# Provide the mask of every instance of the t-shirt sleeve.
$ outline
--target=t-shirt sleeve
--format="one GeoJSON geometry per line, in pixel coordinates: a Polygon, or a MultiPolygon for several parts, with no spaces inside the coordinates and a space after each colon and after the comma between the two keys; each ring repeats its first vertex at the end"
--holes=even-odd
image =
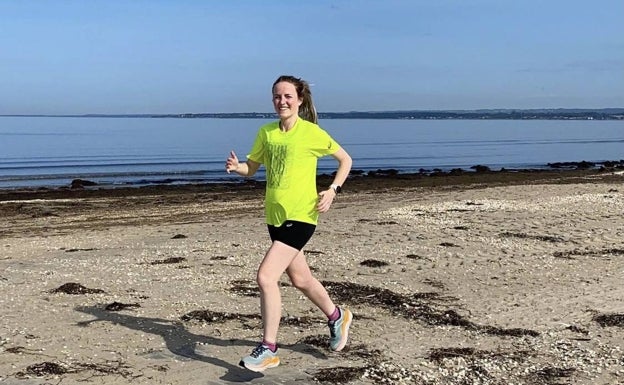
{"type": "Polygon", "coordinates": [[[318,127],[316,131],[313,139],[311,144],[311,148],[312,152],[316,157],[320,157],[333,154],[337,152],[340,148],[340,146],[326,131],[319,127],[318,127]]]}
{"type": "Polygon", "coordinates": [[[253,161],[261,164],[265,164],[266,142],[266,135],[264,130],[260,129],[257,134],[249,154],[247,154],[247,158],[253,161]]]}

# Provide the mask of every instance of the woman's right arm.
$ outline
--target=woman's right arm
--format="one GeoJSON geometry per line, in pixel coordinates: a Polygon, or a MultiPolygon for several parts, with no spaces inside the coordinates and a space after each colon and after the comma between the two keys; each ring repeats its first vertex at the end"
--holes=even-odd
{"type": "Polygon", "coordinates": [[[234,151],[231,151],[226,161],[226,172],[229,173],[233,171],[239,175],[246,177],[251,177],[256,173],[259,168],[261,164],[251,160],[247,160],[241,163],[238,159],[234,151]]]}

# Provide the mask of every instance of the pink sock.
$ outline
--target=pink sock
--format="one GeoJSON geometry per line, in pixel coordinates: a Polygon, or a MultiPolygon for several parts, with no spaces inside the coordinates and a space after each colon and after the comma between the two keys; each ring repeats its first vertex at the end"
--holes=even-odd
{"type": "Polygon", "coordinates": [[[339,308],[337,307],[336,307],[333,313],[328,317],[329,321],[335,321],[340,318],[341,313],[339,308]]]}
{"type": "Polygon", "coordinates": [[[277,343],[272,343],[268,342],[265,340],[263,340],[261,344],[269,348],[272,352],[276,352],[277,348],[277,343]]]}

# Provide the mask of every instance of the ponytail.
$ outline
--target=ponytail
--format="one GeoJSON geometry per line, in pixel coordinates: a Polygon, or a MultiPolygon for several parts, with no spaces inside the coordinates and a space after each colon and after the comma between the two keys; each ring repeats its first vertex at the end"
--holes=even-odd
{"type": "Polygon", "coordinates": [[[273,84],[273,89],[277,83],[284,82],[290,83],[294,85],[298,95],[301,99],[302,103],[299,108],[299,116],[303,119],[316,124],[318,123],[318,115],[313,100],[309,84],[303,79],[288,75],[281,75],[273,84]]]}

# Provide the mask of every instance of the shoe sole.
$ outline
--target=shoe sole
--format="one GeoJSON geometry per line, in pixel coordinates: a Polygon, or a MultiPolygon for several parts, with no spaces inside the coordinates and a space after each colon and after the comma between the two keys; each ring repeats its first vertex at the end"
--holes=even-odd
{"type": "Polygon", "coordinates": [[[280,362],[279,358],[277,357],[273,357],[275,358],[270,359],[268,363],[266,365],[258,366],[250,365],[241,360],[239,363],[240,366],[254,372],[262,372],[267,369],[273,368],[279,366],[280,362]]]}
{"type": "Polygon", "coordinates": [[[344,314],[346,319],[341,326],[342,337],[343,337],[340,342],[336,348],[331,350],[338,352],[342,350],[345,347],[348,340],[349,329],[353,319],[353,316],[350,310],[346,309],[344,314]]]}

